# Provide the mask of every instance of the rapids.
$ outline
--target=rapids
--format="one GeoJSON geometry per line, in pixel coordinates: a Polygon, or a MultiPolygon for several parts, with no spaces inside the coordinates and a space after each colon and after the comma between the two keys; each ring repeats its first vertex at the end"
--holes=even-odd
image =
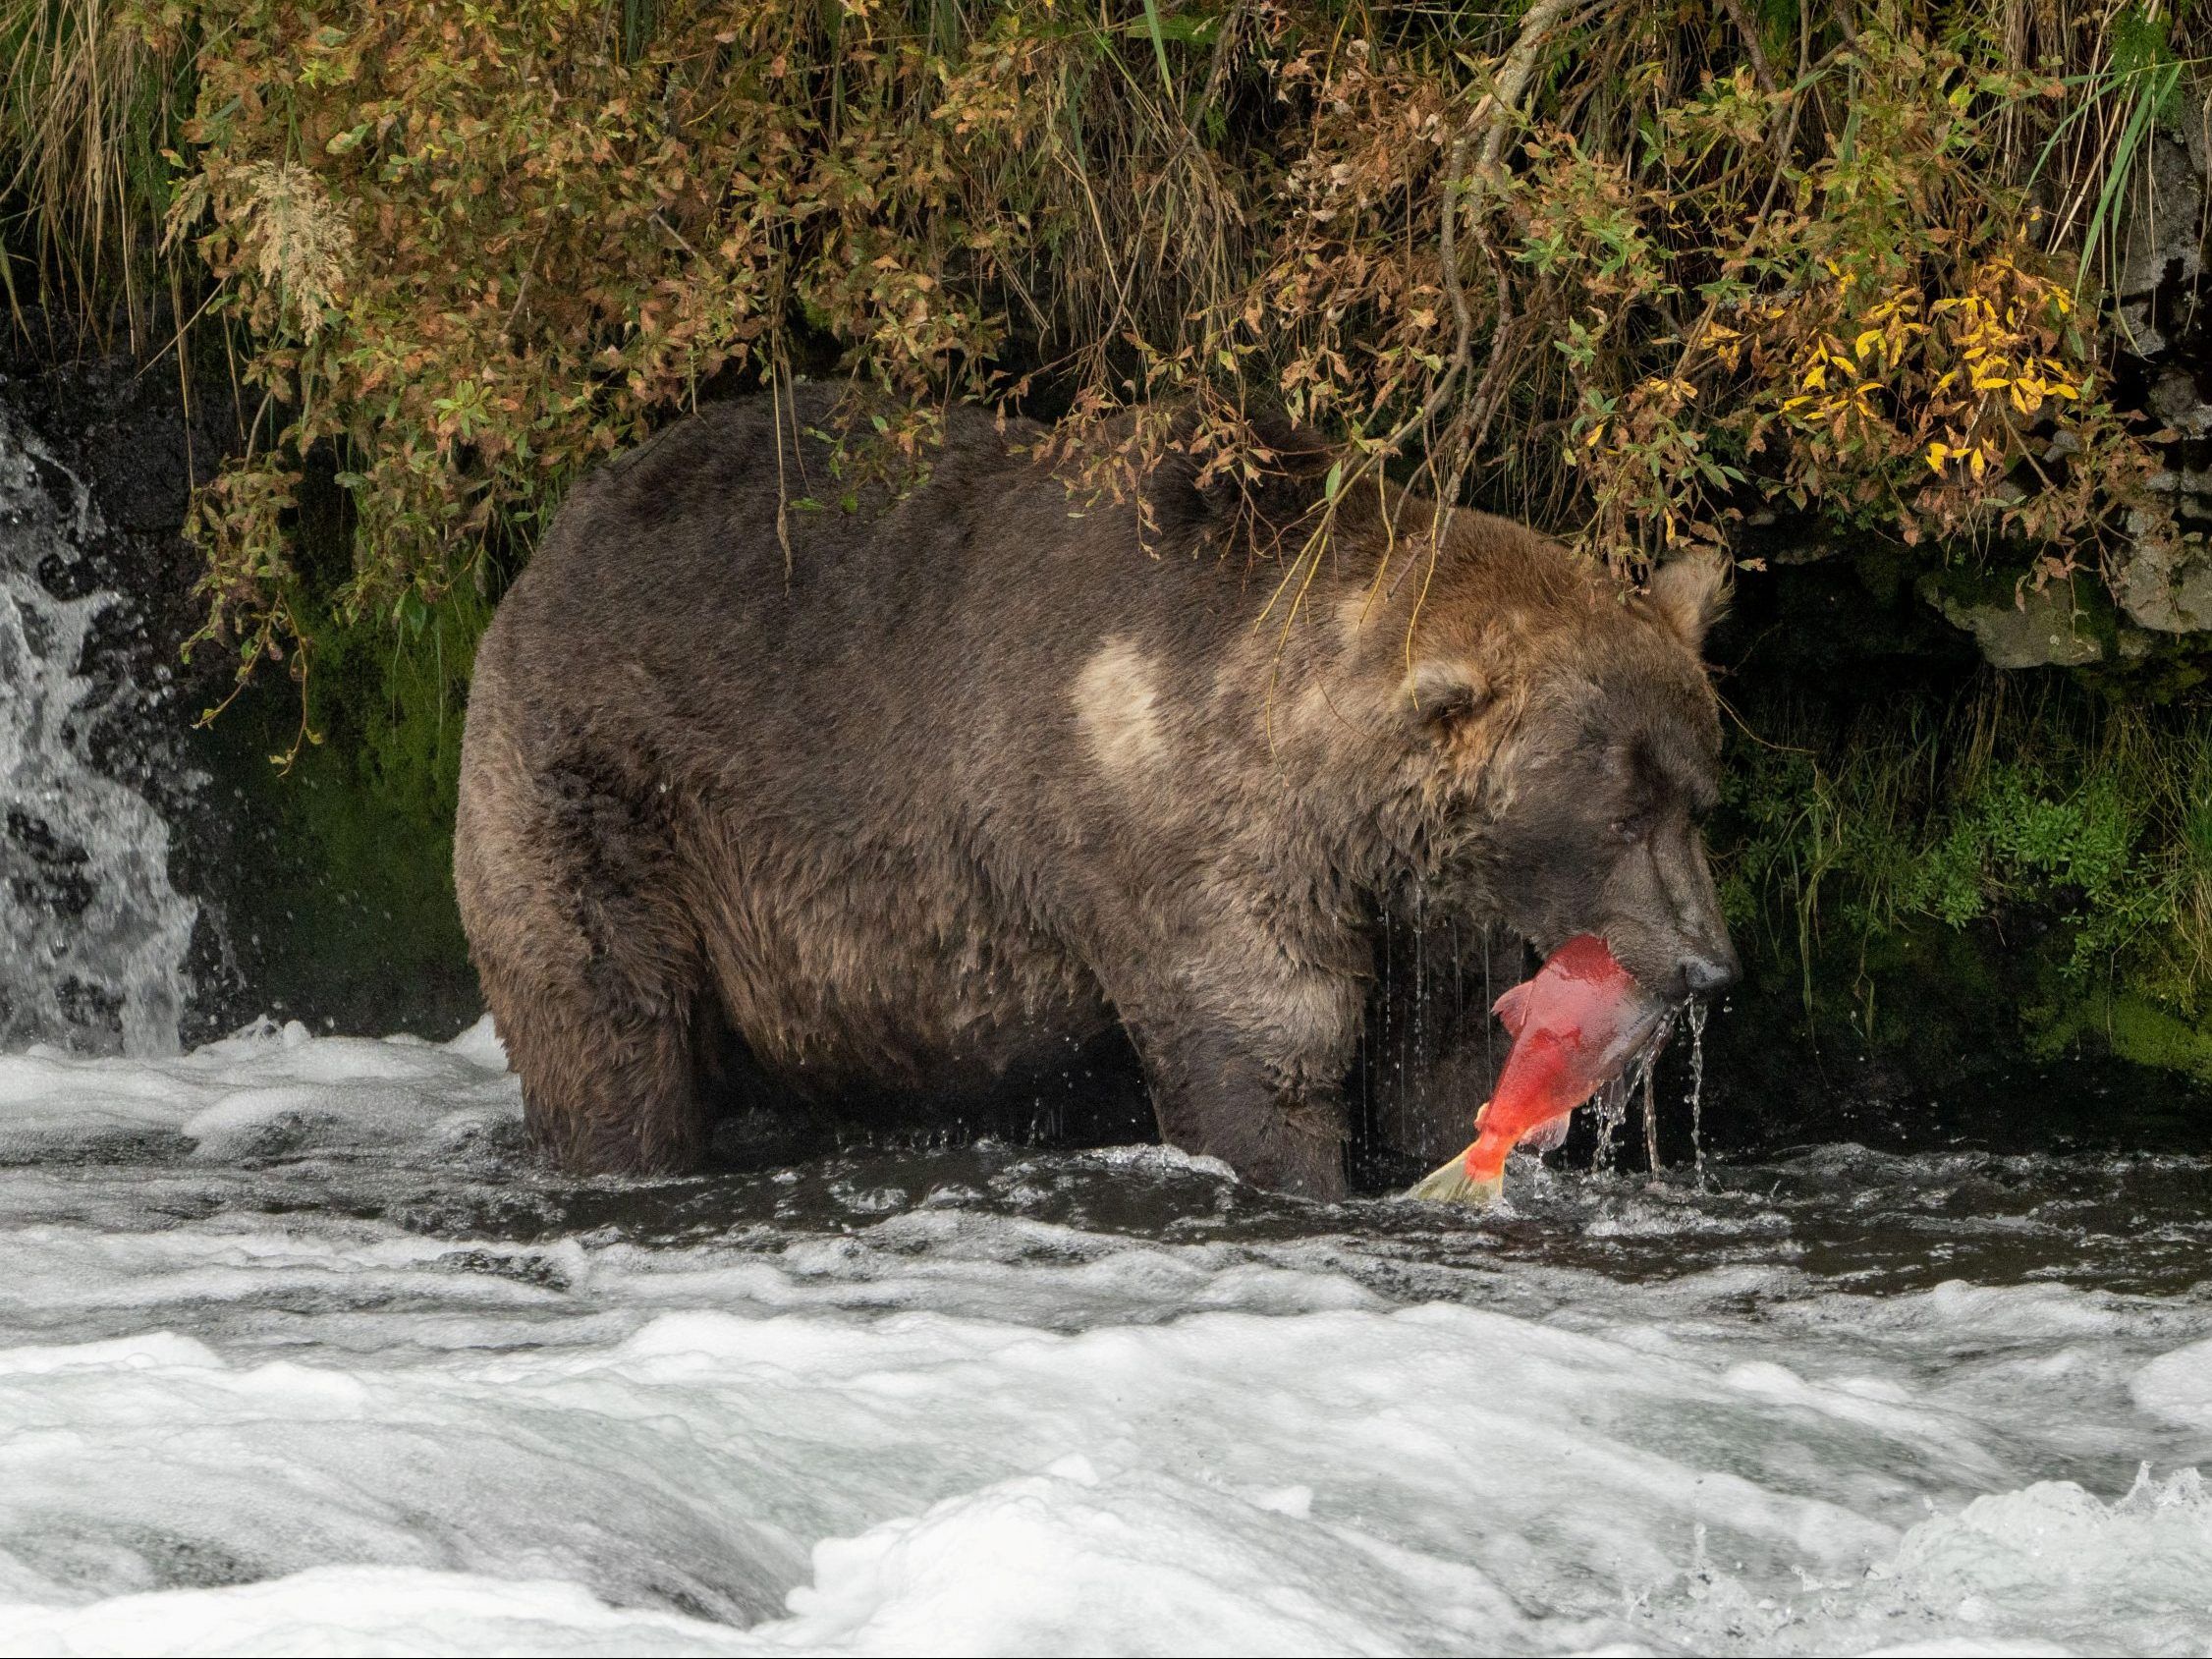
{"type": "Polygon", "coordinates": [[[559,1183],[521,1158],[518,1093],[487,1025],[447,1044],[331,1038],[267,1024],[183,1057],[93,1058],[41,1049],[0,1059],[0,1647],[6,1651],[1131,1652],[2204,1652],[2212,1625],[2212,1501],[2195,1472],[2212,1457],[2212,1161],[2171,1154],[1880,1152],[1847,1144],[1707,1161],[1705,1179],[1558,1172],[1516,1159],[1502,1209],[1478,1219],[1381,1200],[1321,1207],[1254,1192],[1215,1165],[1155,1147],[1057,1152],[998,1144],[880,1146],[689,1181],[559,1183]]]}

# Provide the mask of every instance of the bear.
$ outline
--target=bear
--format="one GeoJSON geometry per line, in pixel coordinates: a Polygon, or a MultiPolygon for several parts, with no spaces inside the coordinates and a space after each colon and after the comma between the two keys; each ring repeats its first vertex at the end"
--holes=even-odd
{"type": "MultiPolygon", "coordinates": [[[[1720,723],[1700,645],[1727,584],[1719,558],[1662,564],[1639,593],[1526,525],[1400,491],[1294,428],[1270,429],[1277,460],[1254,481],[1229,482],[1175,442],[1130,493],[1085,490],[1037,425],[957,407],[916,472],[857,465],[830,388],[709,403],[577,485],[480,639],[466,717],[455,844],[456,894],[485,996],[519,1077],[531,1142],[571,1172],[667,1174],[701,1164],[718,1110],[852,1100],[876,1111],[1057,1065],[1108,1032],[1133,1045],[1161,1138],[1267,1188],[1328,1199],[1346,1190],[1347,1087],[1378,978],[1377,938],[1390,916],[1449,917],[1473,940],[1503,929],[1542,951],[1591,931],[1657,996],[1710,997],[1738,971],[1700,834],[1719,794],[1720,723]]],[[[1463,1129],[1481,1096],[1452,1104],[1463,1129]]]]}

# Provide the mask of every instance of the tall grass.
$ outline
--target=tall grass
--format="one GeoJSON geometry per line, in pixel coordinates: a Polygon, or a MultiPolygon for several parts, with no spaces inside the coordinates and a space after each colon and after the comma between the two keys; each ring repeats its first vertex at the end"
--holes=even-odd
{"type": "Polygon", "coordinates": [[[0,0],[0,271],[16,327],[28,328],[28,305],[65,314],[110,341],[119,324],[131,349],[142,353],[149,345],[157,298],[204,279],[155,257],[175,173],[169,155],[192,100],[191,65],[180,36],[165,45],[149,35],[138,8],[102,0],[0,0]]]}

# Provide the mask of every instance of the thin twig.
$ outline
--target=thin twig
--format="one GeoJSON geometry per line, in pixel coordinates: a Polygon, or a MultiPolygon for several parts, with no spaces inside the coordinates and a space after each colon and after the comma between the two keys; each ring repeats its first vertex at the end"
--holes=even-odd
{"type": "Polygon", "coordinates": [[[1472,231],[1492,268],[1497,294],[1497,313],[1484,373],[1468,403],[1465,418],[1467,425],[1462,453],[1470,453],[1481,446],[1504,395],[1504,370],[1509,359],[1506,349],[1507,335],[1519,320],[1512,297],[1509,275],[1502,256],[1485,230],[1478,225],[1472,231]]]}
{"type": "Polygon", "coordinates": [[[1722,0],[1723,7],[1743,43],[1756,81],[1761,90],[1771,95],[1777,90],[1777,83],[1754,23],[1747,15],[1741,0],[1722,0]]]}
{"type": "Polygon", "coordinates": [[[1578,0],[1538,0],[1525,15],[1515,42],[1502,62],[1497,78],[1497,89],[1488,112],[1489,127],[1478,163],[1485,174],[1495,171],[1501,160],[1509,129],[1537,67],[1539,52],[1555,26],[1578,0]]]}
{"type": "MultiPolygon", "coordinates": [[[[1493,90],[1480,100],[1467,127],[1455,138],[1448,154],[1440,244],[1441,279],[1456,321],[1455,349],[1446,368],[1416,411],[1379,448],[1387,456],[1415,429],[1427,427],[1471,367],[1472,326],[1458,260],[1459,212],[1468,185],[1467,151],[1478,136],[1481,145],[1474,172],[1486,181],[1494,180],[1501,168],[1505,142],[1532,79],[1545,38],[1579,0],[1539,0],[1523,18],[1520,33],[1500,64],[1493,90]]],[[[1486,238],[1477,232],[1496,275],[1499,315],[1493,331],[1492,364],[1514,314],[1506,273],[1486,238]]],[[[1601,9],[1610,0],[1601,0],[1581,15],[1601,9]]]]}

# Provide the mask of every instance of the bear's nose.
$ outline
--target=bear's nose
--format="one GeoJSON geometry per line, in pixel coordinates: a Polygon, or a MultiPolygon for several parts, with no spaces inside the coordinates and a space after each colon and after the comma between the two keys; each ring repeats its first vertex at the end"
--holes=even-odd
{"type": "Polygon", "coordinates": [[[1682,977],[1688,994],[1694,997],[1711,997],[1734,982],[1740,973],[1732,951],[1724,960],[1716,960],[1702,956],[1688,958],[1682,965],[1682,977]]]}

